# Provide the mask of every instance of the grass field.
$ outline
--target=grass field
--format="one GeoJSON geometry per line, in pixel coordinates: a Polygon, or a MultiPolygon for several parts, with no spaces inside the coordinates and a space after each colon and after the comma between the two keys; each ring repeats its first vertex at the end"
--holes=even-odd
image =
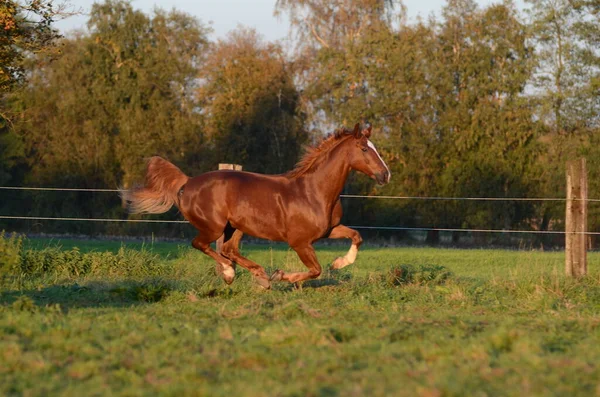
{"type": "MultiPolygon", "coordinates": [[[[324,271],[319,280],[308,282],[298,289],[279,283],[269,292],[256,286],[246,270],[238,268],[236,281],[229,287],[214,275],[214,264],[199,252],[171,243],[141,245],[86,241],[11,241],[4,237],[0,246],[1,273],[0,324],[0,395],[103,395],[310,396],[600,396],[600,253],[589,254],[590,276],[578,282],[563,277],[564,254],[556,252],[414,248],[369,248],[367,242],[354,265],[337,272],[324,271]]],[[[294,254],[282,245],[245,246],[245,254],[269,269],[304,269],[294,254]]],[[[324,267],[348,248],[344,246],[328,247],[318,247],[318,256],[324,267]]]]}

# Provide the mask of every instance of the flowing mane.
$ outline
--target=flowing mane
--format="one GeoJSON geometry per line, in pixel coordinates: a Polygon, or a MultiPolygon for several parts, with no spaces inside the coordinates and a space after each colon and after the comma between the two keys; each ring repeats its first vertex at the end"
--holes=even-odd
{"type": "Polygon", "coordinates": [[[320,163],[325,158],[326,154],[330,152],[341,143],[347,139],[347,138],[352,136],[353,132],[344,128],[342,128],[327,136],[316,146],[306,148],[306,152],[298,162],[294,168],[283,175],[289,178],[296,178],[309,172],[314,169],[314,166],[320,163]]]}

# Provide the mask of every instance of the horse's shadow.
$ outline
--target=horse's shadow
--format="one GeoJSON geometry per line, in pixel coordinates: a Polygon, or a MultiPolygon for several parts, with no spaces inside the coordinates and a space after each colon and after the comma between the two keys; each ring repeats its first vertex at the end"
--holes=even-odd
{"type": "Polygon", "coordinates": [[[77,283],[47,286],[43,288],[24,290],[12,290],[0,292],[0,306],[11,306],[17,309],[33,311],[50,306],[59,305],[62,311],[67,311],[72,309],[87,308],[127,307],[160,301],[170,290],[167,284],[153,283],[146,283],[124,280],[126,281],[108,282],[92,281],[82,285],[77,283]]]}
{"type": "Polygon", "coordinates": [[[352,274],[346,271],[328,269],[328,270],[323,271],[320,278],[309,280],[299,283],[289,284],[291,283],[278,283],[277,289],[285,291],[300,290],[307,288],[316,289],[326,287],[337,286],[352,279],[352,274]]]}
{"type": "MultiPolygon", "coordinates": [[[[0,306],[11,306],[16,309],[34,311],[48,307],[59,305],[61,311],[84,308],[115,308],[135,306],[158,302],[175,290],[179,290],[175,281],[165,280],[120,280],[118,281],[88,281],[83,284],[74,283],[53,285],[25,290],[9,290],[0,292],[0,306]]],[[[275,289],[285,291],[300,290],[304,288],[318,289],[319,288],[337,286],[353,278],[350,272],[336,270],[327,270],[322,273],[321,278],[306,281],[298,285],[286,283],[277,283],[275,289]]],[[[223,290],[217,287],[211,289],[197,298],[204,297],[210,298],[219,295],[229,295],[237,293],[230,288],[223,290]]]]}

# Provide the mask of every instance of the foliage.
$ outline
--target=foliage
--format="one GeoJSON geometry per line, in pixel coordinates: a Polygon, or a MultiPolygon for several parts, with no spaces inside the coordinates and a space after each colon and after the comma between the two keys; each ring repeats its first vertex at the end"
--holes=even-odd
{"type": "Polygon", "coordinates": [[[27,55],[51,49],[55,40],[60,37],[57,31],[52,27],[52,23],[65,11],[64,6],[55,6],[52,1],[44,0],[4,0],[0,6],[0,98],[12,90],[14,85],[23,82],[25,78],[25,71],[23,62],[27,55]]]}
{"type": "Polygon", "coordinates": [[[17,166],[22,165],[24,154],[23,143],[20,136],[14,133],[12,121],[15,111],[9,104],[9,95],[18,87],[25,83],[27,70],[24,62],[32,57],[45,55],[50,56],[55,55],[57,51],[55,44],[60,35],[51,25],[55,20],[67,14],[66,4],[56,5],[52,1],[42,0],[3,0],[0,4],[0,186],[13,179],[11,174],[16,171],[17,166]]]}
{"type": "Polygon", "coordinates": [[[21,97],[22,106],[27,109],[26,119],[20,126],[20,133],[28,137],[26,149],[30,167],[29,180],[43,184],[53,180],[55,185],[104,186],[129,185],[141,176],[144,158],[154,154],[165,156],[176,162],[196,159],[202,138],[199,115],[191,95],[195,85],[196,66],[201,62],[206,44],[207,30],[189,15],[176,11],[168,13],[158,10],[151,18],[134,9],[127,3],[111,1],[94,5],[89,22],[90,34],[64,41],[64,56],[52,63],[49,59],[40,67],[35,68],[28,88],[21,97]]]}
{"type": "Polygon", "coordinates": [[[429,284],[431,285],[442,284],[452,275],[444,266],[436,265],[420,265],[416,267],[411,265],[401,265],[391,269],[388,276],[390,285],[400,285],[412,283],[419,284],[429,284]]]}
{"type": "MultiPolygon", "coordinates": [[[[14,117],[13,127],[0,130],[0,184],[114,188],[141,180],[144,158],[153,155],[164,155],[190,175],[215,169],[220,162],[239,163],[250,172],[281,173],[293,167],[305,143],[314,143],[324,133],[368,119],[374,126],[373,140],[393,173],[391,183],[380,189],[363,175],[352,175],[344,193],[412,196],[489,197],[558,197],[564,189],[564,165],[567,160],[586,155],[590,169],[590,197],[597,191],[598,157],[599,62],[598,1],[531,0],[523,12],[510,1],[482,6],[471,0],[447,0],[439,17],[409,21],[402,2],[383,0],[277,1],[275,9],[278,14],[289,13],[294,46],[265,42],[254,30],[240,27],[221,40],[209,40],[210,28],[184,12],[156,10],[148,16],[125,1],[110,0],[93,6],[87,29],[61,41],[62,54],[54,57],[42,52],[21,57],[20,89],[3,105],[14,117]]],[[[561,204],[522,202],[371,200],[343,200],[346,224],[362,225],[460,228],[561,230],[564,211],[561,204]]],[[[80,193],[8,193],[0,203],[2,213],[105,218],[124,215],[117,195],[80,193]]],[[[3,220],[7,229],[49,232],[186,235],[191,232],[178,226],[60,223],[48,225],[3,220]]],[[[427,241],[437,243],[440,235],[431,231],[427,241]]],[[[600,226],[594,219],[589,220],[592,231],[600,226]]]]}
{"type": "Polygon", "coordinates": [[[21,235],[13,234],[7,236],[5,231],[0,231],[0,276],[8,273],[19,266],[21,259],[23,239],[21,235]]]}
{"type": "Polygon", "coordinates": [[[197,92],[206,115],[206,130],[210,137],[214,146],[213,156],[215,162],[242,164],[245,170],[266,173],[282,173],[292,168],[299,155],[300,146],[307,140],[303,128],[303,118],[299,111],[299,94],[293,82],[293,75],[289,63],[285,61],[283,50],[278,44],[264,43],[255,31],[242,29],[230,33],[228,38],[213,45],[203,68],[200,72],[205,81],[197,92]]]}

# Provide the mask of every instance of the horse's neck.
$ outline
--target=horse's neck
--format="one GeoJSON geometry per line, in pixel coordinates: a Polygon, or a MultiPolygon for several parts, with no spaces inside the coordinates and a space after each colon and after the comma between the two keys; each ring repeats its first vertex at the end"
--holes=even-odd
{"type": "Polygon", "coordinates": [[[328,204],[332,204],[337,201],[342,191],[349,174],[350,170],[346,153],[346,144],[341,144],[326,155],[329,156],[311,173],[305,176],[307,182],[314,186],[314,195],[321,198],[328,204]]]}

